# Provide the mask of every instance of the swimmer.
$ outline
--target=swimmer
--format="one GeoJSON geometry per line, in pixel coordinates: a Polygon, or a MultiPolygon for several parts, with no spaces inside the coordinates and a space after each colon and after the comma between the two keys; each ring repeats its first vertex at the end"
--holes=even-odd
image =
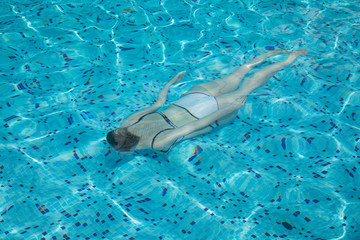
{"type": "Polygon", "coordinates": [[[243,107],[249,94],[255,89],[266,83],[269,78],[295,61],[298,57],[307,53],[305,49],[289,53],[290,52],[283,50],[276,50],[265,53],[244,64],[232,73],[222,78],[199,84],[194,86],[180,97],[177,101],[171,103],[167,109],[160,111],[155,111],[163,106],[167,98],[168,91],[171,85],[178,82],[184,77],[185,71],[179,73],[165,85],[158,95],[157,100],[153,105],[137,112],[131,115],[123,121],[120,127],[109,132],[106,137],[107,141],[117,150],[126,152],[135,150],[148,149],[152,149],[164,152],[169,151],[175,144],[184,139],[208,132],[217,126],[224,124],[235,118],[239,109],[243,107]],[[243,80],[243,78],[248,72],[267,58],[279,54],[289,54],[286,60],[269,65],[243,80]]]}

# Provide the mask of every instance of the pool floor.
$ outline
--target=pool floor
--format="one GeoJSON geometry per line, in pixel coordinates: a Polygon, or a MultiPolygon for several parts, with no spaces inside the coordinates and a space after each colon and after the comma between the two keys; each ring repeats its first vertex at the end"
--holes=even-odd
{"type": "MultiPolygon", "coordinates": [[[[220,1],[216,0],[154,1],[137,0],[117,1],[21,1],[9,0],[0,4],[0,160],[0,239],[278,239],[360,239],[359,143],[360,137],[360,93],[359,68],[360,8],[357,1],[220,1]],[[299,58],[290,66],[279,72],[262,87],[251,93],[234,121],[210,133],[180,142],[167,154],[150,150],[125,153],[116,152],[105,140],[106,132],[120,126],[122,120],[135,111],[141,110],[154,102],[161,87],[179,72],[186,70],[186,77],[170,88],[167,105],[196,84],[224,76],[256,56],[274,49],[296,50],[307,49],[310,53],[299,58]]],[[[255,70],[284,59],[280,56],[271,58],[255,70]]]]}

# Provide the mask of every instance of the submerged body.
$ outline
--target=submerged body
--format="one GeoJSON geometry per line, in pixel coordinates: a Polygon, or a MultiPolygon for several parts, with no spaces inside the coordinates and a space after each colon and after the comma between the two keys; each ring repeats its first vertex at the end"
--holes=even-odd
{"type": "Polygon", "coordinates": [[[169,87],[182,79],[185,72],[181,72],[170,81],[165,86],[160,92],[156,103],[150,107],[135,113],[124,120],[120,127],[115,130],[110,131],[107,135],[107,141],[116,149],[122,151],[129,151],[143,149],[152,149],[166,152],[175,144],[179,141],[204,133],[208,132],[215,127],[228,122],[236,116],[238,110],[244,106],[248,94],[257,88],[261,86],[272,76],[278,71],[291,64],[298,56],[306,54],[307,50],[300,50],[292,53],[282,50],[275,50],[261,55],[237,69],[236,71],[222,78],[200,84],[194,86],[179,99],[173,103],[166,109],[162,111],[155,111],[165,103],[169,87]],[[243,77],[254,67],[262,62],[268,57],[282,53],[290,55],[286,60],[268,66],[260,70],[251,76],[243,80],[243,77]]]}

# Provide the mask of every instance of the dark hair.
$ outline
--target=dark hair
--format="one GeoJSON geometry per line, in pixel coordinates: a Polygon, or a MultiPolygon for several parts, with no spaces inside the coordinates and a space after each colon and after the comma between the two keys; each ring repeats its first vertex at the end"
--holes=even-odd
{"type": "Polygon", "coordinates": [[[127,130],[127,128],[120,128],[118,132],[117,138],[117,142],[121,143],[122,141],[122,145],[120,147],[119,145],[119,150],[126,151],[130,151],[132,147],[133,147],[137,144],[138,144],[140,137],[135,135],[127,130]]]}

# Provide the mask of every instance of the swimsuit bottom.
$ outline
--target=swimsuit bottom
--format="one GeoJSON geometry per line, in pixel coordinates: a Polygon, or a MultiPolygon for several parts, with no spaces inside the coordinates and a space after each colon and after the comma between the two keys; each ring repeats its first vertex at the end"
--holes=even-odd
{"type": "Polygon", "coordinates": [[[192,115],[199,119],[205,117],[218,110],[218,105],[216,100],[215,97],[199,92],[194,92],[185,95],[173,103],[173,104],[186,110],[192,115]]]}

